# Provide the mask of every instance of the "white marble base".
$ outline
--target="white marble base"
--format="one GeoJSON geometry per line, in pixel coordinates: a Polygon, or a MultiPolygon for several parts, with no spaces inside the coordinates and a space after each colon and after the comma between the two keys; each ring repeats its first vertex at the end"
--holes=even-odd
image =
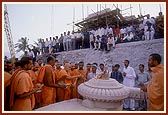
{"type": "Polygon", "coordinates": [[[115,109],[110,109],[94,108],[88,108],[82,105],[82,100],[78,99],[72,99],[70,100],[64,101],[57,103],[53,104],[43,107],[33,110],[36,111],[117,111],[121,110],[122,106],[118,108],[120,108],[119,110],[115,109]]]}

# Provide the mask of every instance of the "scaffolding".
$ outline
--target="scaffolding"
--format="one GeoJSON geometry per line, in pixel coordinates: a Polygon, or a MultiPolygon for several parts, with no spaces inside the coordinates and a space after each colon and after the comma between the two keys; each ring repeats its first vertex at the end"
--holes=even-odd
{"type": "Polygon", "coordinates": [[[15,60],[15,53],[13,41],[11,30],[10,23],[8,15],[7,7],[8,6],[4,5],[4,32],[5,30],[7,40],[10,53],[12,61],[13,64],[15,60]]]}

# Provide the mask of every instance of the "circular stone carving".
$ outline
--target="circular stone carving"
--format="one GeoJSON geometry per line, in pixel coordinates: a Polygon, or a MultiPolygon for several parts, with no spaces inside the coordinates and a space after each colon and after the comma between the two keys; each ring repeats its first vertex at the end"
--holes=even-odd
{"type": "Polygon", "coordinates": [[[78,90],[79,94],[80,94],[85,98],[93,101],[106,102],[104,103],[114,102],[118,102],[128,97],[130,93],[130,92],[129,88],[128,88],[121,84],[117,81],[115,79],[111,79],[111,78],[108,80],[96,79],[94,78],[86,82],[79,85],[78,90]]]}

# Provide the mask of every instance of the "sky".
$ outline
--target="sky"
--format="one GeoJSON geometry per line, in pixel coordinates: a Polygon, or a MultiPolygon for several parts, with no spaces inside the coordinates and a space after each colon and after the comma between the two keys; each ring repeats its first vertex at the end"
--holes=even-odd
{"type": "MultiPolygon", "coordinates": [[[[25,4],[16,4],[18,3],[7,4],[8,14],[10,22],[11,30],[14,44],[16,44],[18,40],[22,37],[26,37],[29,38],[29,43],[34,43],[39,38],[46,38],[52,36],[58,36],[65,31],[72,31],[73,23],[72,25],[73,19],[76,23],[87,17],[88,15],[97,11],[97,5],[98,4],[98,10],[103,10],[105,7],[114,10],[118,3],[114,3],[112,2],[107,3],[103,2],[99,4],[91,3],[65,3],[49,3],[25,4]]],[[[149,14],[152,16],[156,17],[161,9],[161,11],[162,11],[165,16],[165,6],[160,1],[158,5],[158,3],[140,3],[141,9],[141,13],[144,14],[149,14]]],[[[125,16],[129,16],[131,15],[131,11],[130,9],[126,10],[124,10],[130,7],[130,4],[126,3],[122,4],[121,3],[117,5],[122,11],[123,9],[122,13],[125,16]]],[[[136,16],[140,14],[139,5],[139,3],[131,3],[132,9],[132,14],[136,16]]],[[[9,50],[7,42],[5,32],[4,35],[4,54],[10,57],[9,50]]],[[[19,57],[23,52],[16,54],[16,57],[19,57]]]]}

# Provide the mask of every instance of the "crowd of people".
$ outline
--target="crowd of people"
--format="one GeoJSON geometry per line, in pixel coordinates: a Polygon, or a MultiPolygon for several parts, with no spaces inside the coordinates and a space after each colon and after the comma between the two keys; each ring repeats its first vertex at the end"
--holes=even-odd
{"type": "Polygon", "coordinates": [[[135,99],[125,99],[123,103],[125,110],[143,110],[164,111],[164,70],[161,64],[161,56],[158,54],[150,54],[148,62],[148,70],[146,73],[144,64],[139,64],[139,72],[135,74],[134,68],[129,65],[129,60],[124,61],[124,66],[123,70],[120,69],[120,65],[116,64],[112,66],[111,70],[108,69],[105,64],[101,63],[100,64],[94,63],[87,63],[85,68],[84,66],[84,62],[69,62],[66,60],[62,63],[50,54],[58,52],[67,51],[86,48],[91,48],[95,50],[109,51],[115,48],[118,43],[128,42],[140,40],[150,40],[158,38],[164,38],[164,17],[160,11],[158,18],[151,18],[148,14],[147,19],[141,20],[140,24],[136,25],[129,24],[118,29],[115,25],[104,26],[91,28],[88,30],[79,30],[71,33],[70,31],[66,32],[59,37],[57,36],[44,39],[40,39],[38,45],[38,49],[34,47],[28,51],[26,51],[22,58],[18,60],[13,64],[9,61],[5,61],[4,68],[4,109],[7,111],[24,111],[31,110],[51,104],[75,98],[83,99],[83,97],[78,93],[77,88],[80,84],[86,82],[91,79],[111,78],[115,79],[120,83],[128,87],[137,87],[144,91],[145,100],[138,100],[137,105],[135,99]],[[45,64],[41,58],[36,58],[40,54],[49,53],[45,64]]]}
{"type": "Polygon", "coordinates": [[[24,111],[31,110],[51,104],[75,98],[83,99],[83,97],[78,93],[77,88],[80,84],[86,82],[91,79],[111,78],[115,79],[120,83],[128,87],[138,87],[145,92],[147,92],[143,94],[147,97],[143,100],[138,100],[138,106],[136,106],[134,99],[125,99],[123,104],[125,110],[149,110],[158,111],[156,110],[162,111],[164,108],[164,70],[161,64],[161,56],[158,54],[150,54],[148,62],[149,67],[149,71],[145,72],[144,69],[145,68],[143,64],[139,64],[139,73],[135,73],[134,69],[129,64],[129,60],[124,60],[124,66],[123,70],[120,70],[120,65],[118,64],[113,65],[111,71],[102,63],[99,64],[95,63],[87,63],[85,68],[84,65],[85,65],[83,61],[77,63],[69,62],[66,60],[62,63],[54,57],[52,55],[47,57],[47,63],[44,63],[42,59],[39,59],[36,61],[34,63],[32,57],[24,56],[13,65],[9,62],[6,62],[4,66],[4,107],[6,111],[24,111]]]}
{"type": "Polygon", "coordinates": [[[72,50],[88,48],[92,48],[96,50],[103,50],[109,51],[113,48],[115,48],[115,45],[118,43],[128,42],[142,40],[150,40],[160,38],[164,38],[164,17],[161,11],[158,16],[156,18],[152,17],[148,14],[146,19],[141,20],[138,24],[132,24],[130,23],[126,25],[122,25],[121,27],[117,27],[116,25],[110,25],[106,26],[100,25],[98,27],[94,27],[87,29],[78,30],[77,32],[71,31],[73,32],[68,31],[67,34],[65,31],[59,38],[58,36],[46,38],[46,40],[42,39],[39,40],[38,44],[38,48],[40,53],[53,53],[72,50]]]}

